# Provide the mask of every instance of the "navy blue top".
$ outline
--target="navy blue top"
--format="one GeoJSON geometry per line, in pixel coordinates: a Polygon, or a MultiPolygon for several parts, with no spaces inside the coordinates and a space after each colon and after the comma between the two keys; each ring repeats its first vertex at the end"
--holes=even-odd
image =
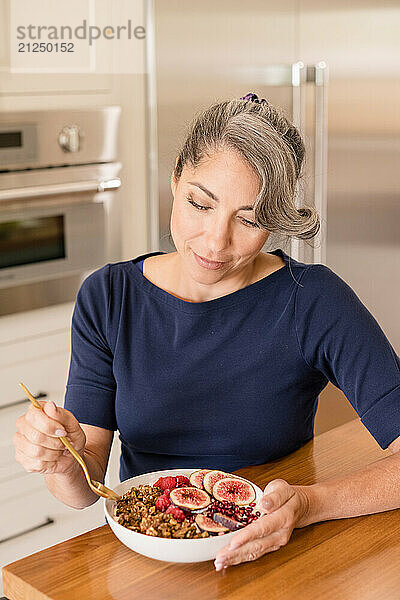
{"type": "Polygon", "coordinates": [[[376,321],[349,286],[325,265],[299,263],[280,250],[272,252],[285,260],[285,266],[260,280],[237,291],[206,302],[192,303],[176,297],[152,283],[142,274],[143,259],[162,252],[154,252],[126,261],[108,264],[89,275],[79,290],[73,315],[71,359],[64,405],[80,422],[119,432],[121,443],[120,479],[124,480],[141,473],[170,468],[206,468],[230,471],[249,465],[262,464],[292,452],[312,439],[318,396],[329,380],[343,391],[379,445],[384,448],[400,434],[400,360],[376,321]]]}

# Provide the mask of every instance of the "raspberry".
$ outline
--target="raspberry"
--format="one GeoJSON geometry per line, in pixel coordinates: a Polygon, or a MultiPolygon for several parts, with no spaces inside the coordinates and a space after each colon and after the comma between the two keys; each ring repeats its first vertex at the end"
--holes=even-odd
{"type": "Polygon", "coordinates": [[[168,488],[167,487],[164,491],[163,496],[167,497],[168,499],[170,496],[170,489],[168,488]]]}
{"type": "Polygon", "coordinates": [[[167,489],[173,489],[177,486],[176,485],[175,477],[169,476],[167,477],[160,477],[154,485],[155,486],[159,487],[163,490],[167,489]]]}
{"type": "Polygon", "coordinates": [[[182,475],[178,475],[177,477],[176,475],[176,483],[177,487],[184,486],[190,486],[190,482],[188,478],[187,477],[182,475]]]}
{"type": "Polygon", "coordinates": [[[179,521],[183,521],[185,518],[185,513],[179,508],[172,505],[171,504],[165,512],[173,515],[174,518],[179,521]]]}
{"type": "Polygon", "coordinates": [[[167,507],[168,506],[172,503],[171,502],[170,497],[169,490],[167,489],[162,496],[167,507]]]}
{"type": "Polygon", "coordinates": [[[160,511],[163,512],[168,508],[171,503],[169,499],[163,495],[159,497],[158,497],[155,503],[155,507],[160,511]]]}
{"type": "Polygon", "coordinates": [[[154,483],[154,487],[156,486],[161,488],[162,484],[162,479],[161,477],[154,483]]]}

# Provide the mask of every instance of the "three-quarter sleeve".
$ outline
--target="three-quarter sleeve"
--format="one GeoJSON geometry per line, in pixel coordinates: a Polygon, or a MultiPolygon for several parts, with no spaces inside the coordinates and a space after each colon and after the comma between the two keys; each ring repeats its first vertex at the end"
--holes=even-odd
{"type": "Polygon", "coordinates": [[[113,372],[113,356],[108,339],[107,330],[109,312],[110,292],[109,277],[110,265],[106,265],[93,273],[86,278],[79,289],[73,313],[71,329],[71,357],[65,397],[64,407],[72,412],[79,422],[93,425],[111,430],[116,430],[115,402],[116,384],[113,372]]]}
{"type": "Polygon", "coordinates": [[[295,310],[296,330],[300,351],[308,366],[321,372],[336,386],[342,390],[360,417],[362,422],[383,449],[400,435],[400,360],[378,323],[348,284],[325,265],[310,265],[300,279],[296,294],[295,310]]]}

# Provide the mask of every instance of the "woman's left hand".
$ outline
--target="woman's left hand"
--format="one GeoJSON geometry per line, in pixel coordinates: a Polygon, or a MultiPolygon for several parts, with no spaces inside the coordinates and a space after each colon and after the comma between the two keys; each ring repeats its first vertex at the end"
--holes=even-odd
{"type": "Polygon", "coordinates": [[[275,479],[266,485],[262,498],[258,503],[260,511],[265,512],[260,517],[247,526],[237,532],[233,538],[231,544],[221,549],[216,556],[215,563],[216,570],[220,570],[224,567],[239,564],[243,562],[255,560],[267,553],[274,551],[287,544],[291,536],[293,529],[300,525],[308,510],[308,498],[302,486],[293,486],[281,479],[275,479]]]}

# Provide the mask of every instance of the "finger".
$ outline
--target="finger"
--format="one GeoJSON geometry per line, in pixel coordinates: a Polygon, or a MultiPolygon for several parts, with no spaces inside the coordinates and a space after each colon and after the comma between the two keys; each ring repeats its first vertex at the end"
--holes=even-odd
{"type": "Polygon", "coordinates": [[[20,463],[27,472],[38,473],[44,474],[44,473],[48,474],[56,472],[59,462],[60,461],[43,461],[38,458],[33,458],[26,455],[19,449],[16,449],[15,454],[15,458],[18,463],[20,463]]]}
{"type": "Polygon", "coordinates": [[[19,433],[23,436],[30,442],[37,445],[54,450],[59,450],[65,447],[58,437],[51,436],[36,429],[26,420],[23,416],[18,419],[16,423],[17,429],[17,433],[19,433]]]}
{"type": "Polygon", "coordinates": [[[38,458],[45,461],[57,461],[63,455],[64,447],[60,441],[61,448],[57,449],[52,449],[33,443],[20,433],[16,432],[14,435],[13,440],[14,446],[17,448],[27,456],[31,458],[38,458]]]}
{"type": "Polygon", "coordinates": [[[282,528],[281,530],[275,531],[265,538],[253,540],[243,545],[238,549],[234,551],[227,551],[218,553],[215,562],[216,565],[220,565],[221,568],[255,560],[267,553],[277,550],[288,542],[290,537],[288,530],[282,528]]]}
{"type": "Polygon", "coordinates": [[[67,433],[67,437],[68,437],[72,440],[74,440],[81,437],[85,438],[85,435],[78,421],[72,412],[62,407],[58,406],[52,401],[48,401],[44,403],[44,409],[47,415],[58,422],[67,433]]]}
{"type": "Polygon", "coordinates": [[[280,519],[279,515],[272,513],[274,514],[265,514],[242,529],[235,533],[230,544],[229,549],[232,550],[236,549],[245,544],[253,540],[266,537],[276,530],[280,528],[280,519]]]}
{"type": "Polygon", "coordinates": [[[33,428],[38,430],[47,435],[55,437],[66,436],[70,431],[75,431],[76,427],[75,425],[69,417],[69,415],[74,418],[72,414],[67,411],[64,412],[51,401],[41,403],[45,412],[40,411],[36,407],[32,406],[29,408],[26,414],[26,420],[33,428]]]}
{"type": "Polygon", "coordinates": [[[265,487],[263,495],[259,503],[259,507],[266,512],[270,513],[275,511],[280,508],[294,496],[296,492],[292,486],[282,479],[272,481],[265,487]]]}

